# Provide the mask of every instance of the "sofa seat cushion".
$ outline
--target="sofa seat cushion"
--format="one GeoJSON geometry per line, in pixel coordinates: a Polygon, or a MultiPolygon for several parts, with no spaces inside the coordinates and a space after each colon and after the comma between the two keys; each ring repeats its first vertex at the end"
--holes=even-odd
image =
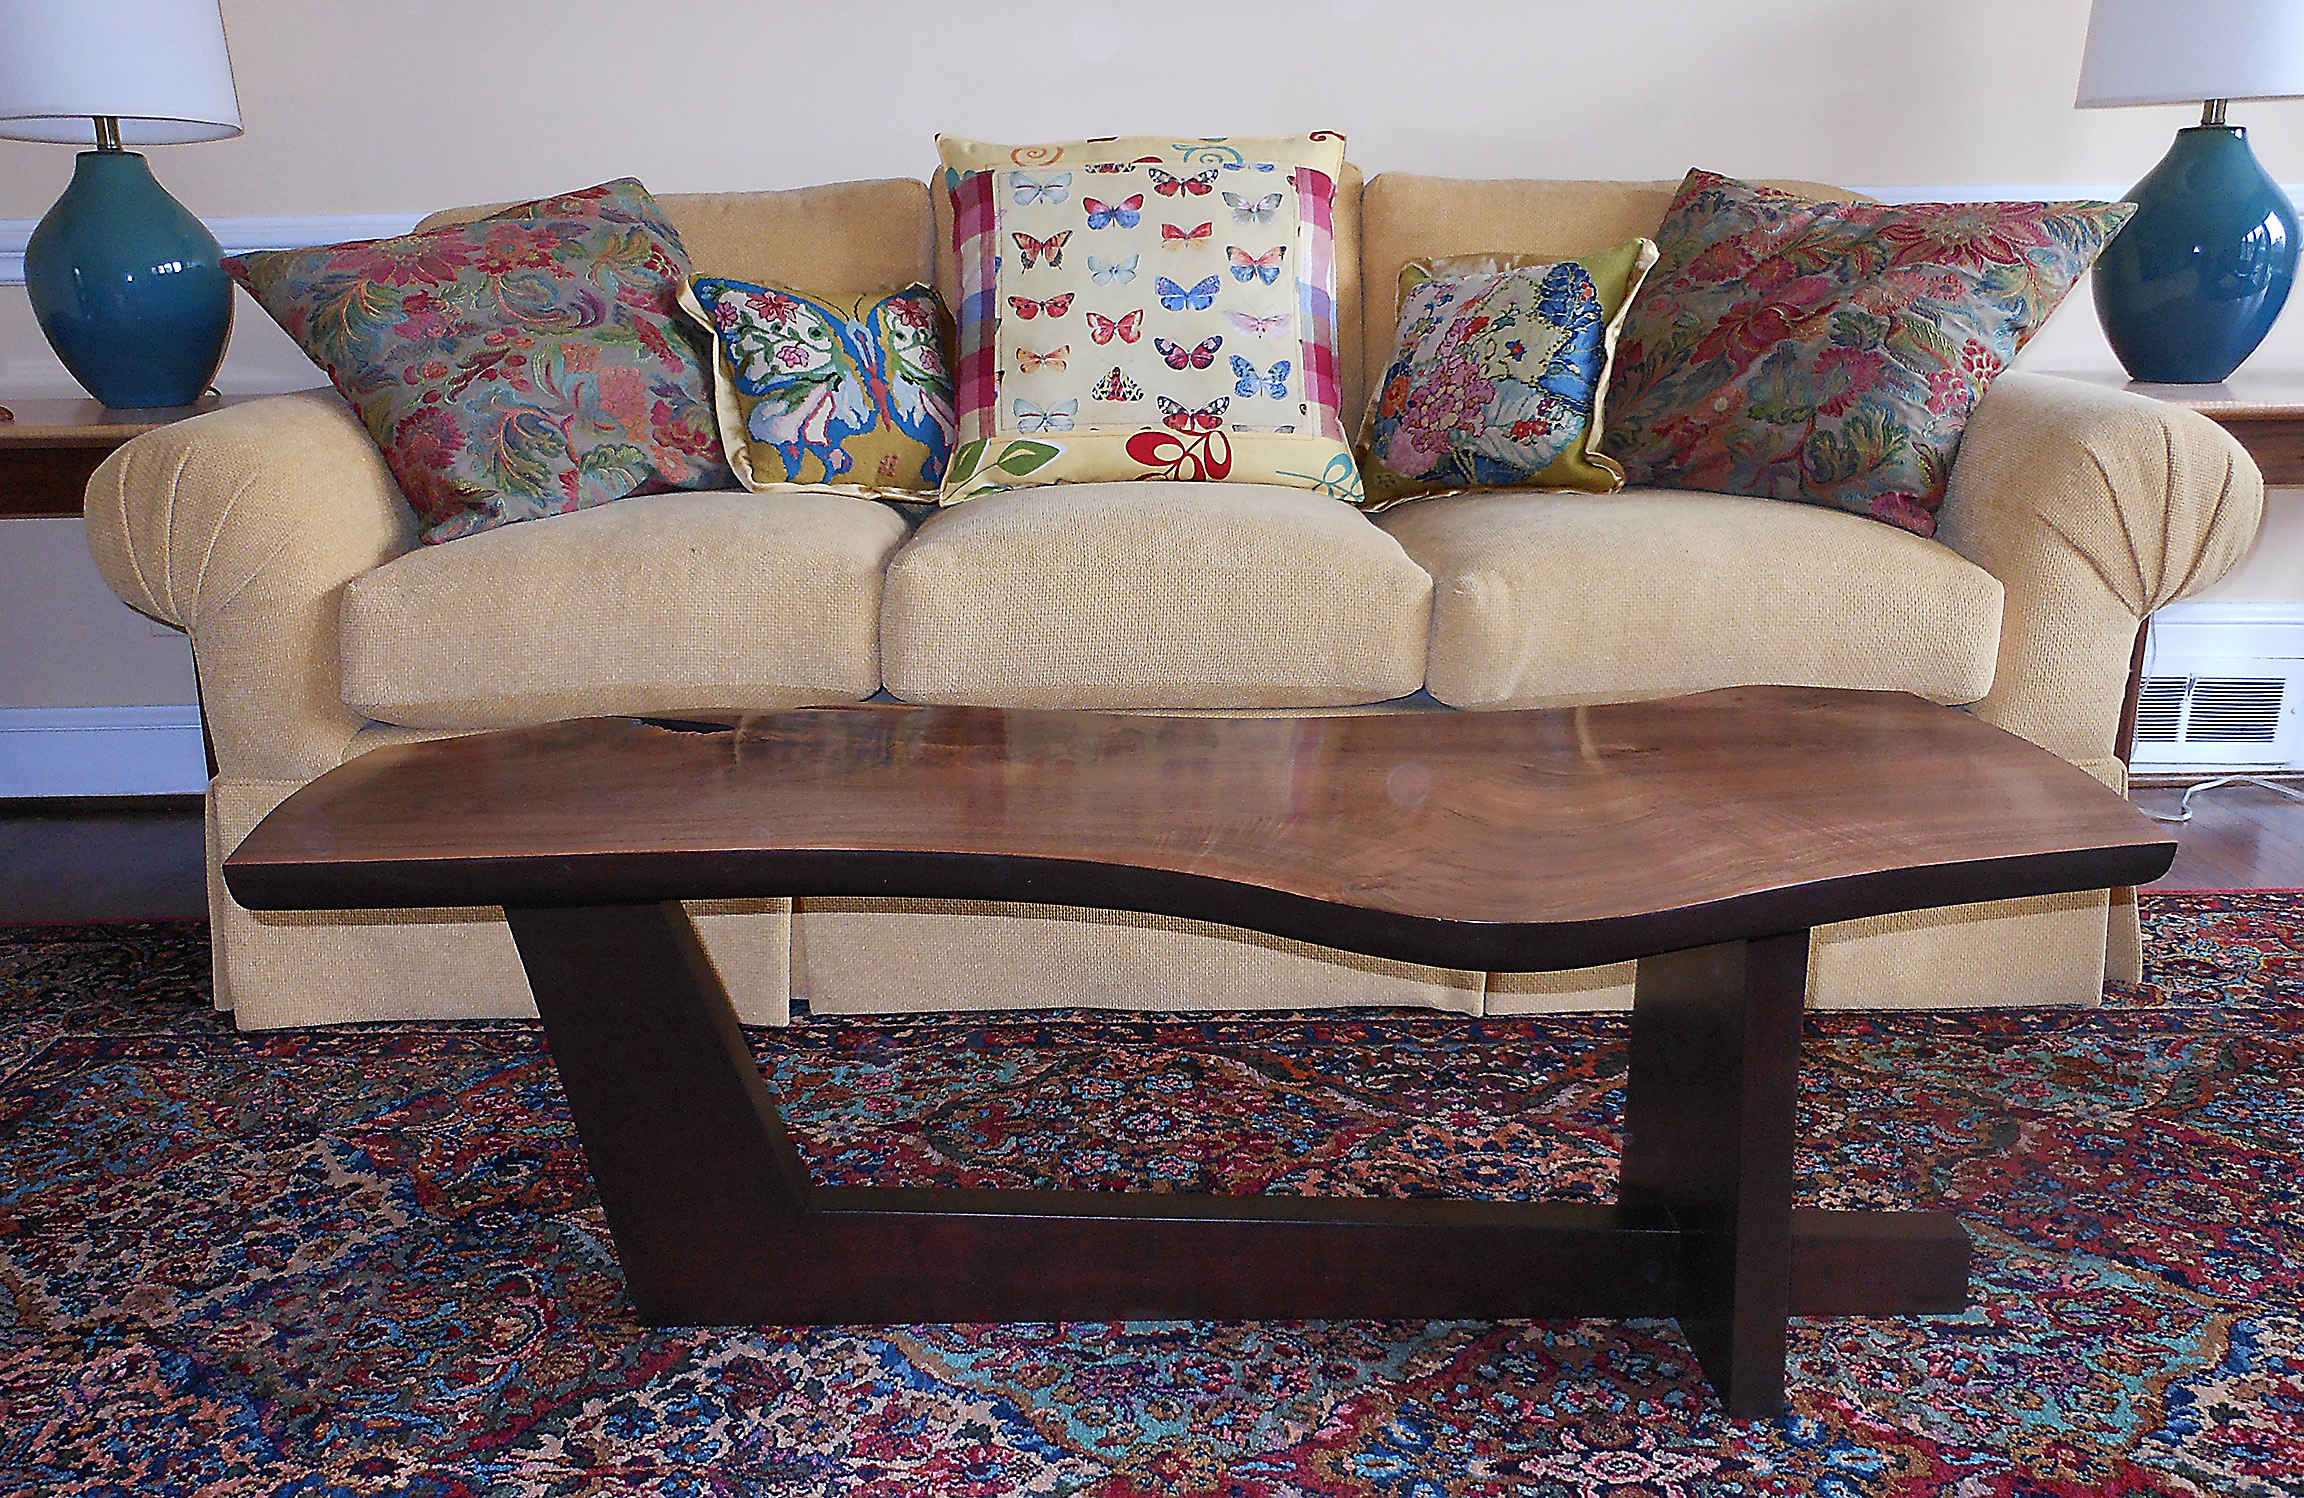
{"type": "Polygon", "coordinates": [[[1408,504],[1379,516],[1379,522],[1436,581],[1428,688],[1441,701],[1463,708],[1502,709],[1652,698],[1736,685],[1773,684],[1908,691],[1944,703],[1974,702],[1991,689],[1999,640],[2003,588],[1998,580],[1942,545],[1856,515],[1778,502],[1681,491],[1627,490],[1614,496],[1520,492],[1452,497],[1408,504]]]}
{"type": "Polygon", "coordinates": [[[1151,481],[1053,486],[991,495],[931,515],[890,564],[882,613],[882,667],[888,691],[905,701],[1041,708],[1164,709],[1304,709],[1369,703],[1414,693],[1423,681],[1432,582],[1395,541],[1349,505],[1305,490],[1263,485],[1151,481]]]}
{"type": "Polygon", "coordinates": [[[879,688],[877,650],[882,569],[905,533],[902,517],[881,503],[823,493],[665,493],[510,527],[404,555],[348,584],[342,606],[341,651],[344,702],[374,720],[411,727],[472,729],[517,726],[584,716],[771,709],[868,697],[879,688]]]}

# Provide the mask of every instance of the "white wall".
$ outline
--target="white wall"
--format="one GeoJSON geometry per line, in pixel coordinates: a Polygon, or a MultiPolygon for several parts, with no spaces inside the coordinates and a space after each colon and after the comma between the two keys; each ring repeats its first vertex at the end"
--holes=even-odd
{"type": "MultiPolygon", "coordinates": [[[[2087,0],[1325,0],[1171,0],[1153,7],[1045,0],[854,0],[838,5],[782,0],[370,0],[223,0],[247,133],[236,141],[154,150],[155,173],[184,203],[208,218],[389,213],[508,199],[633,173],[659,191],[771,188],[862,177],[928,175],[937,131],[1019,141],[1138,131],[1239,134],[1342,130],[1362,169],[1505,177],[1678,178],[1689,166],[1873,187],[2122,187],[2144,173],[2196,112],[2177,107],[2085,112],[2072,109],[2087,0]]],[[[70,695],[95,704],[155,699],[154,660],[116,645],[144,626],[50,628],[24,621],[109,607],[77,596],[85,577],[32,563],[47,534],[7,526],[0,547],[17,554],[0,585],[28,590],[0,629],[0,710],[70,695]]],[[[19,287],[0,287],[0,397],[75,391],[39,336],[19,287]]],[[[268,392],[316,383],[294,349],[244,297],[224,388],[268,392]]],[[[62,147],[0,142],[0,219],[37,219],[70,178],[73,152],[62,147]]],[[[2267,167],[2282,181],[2304,181],[2304,101],[2235,105],[2267,167]]],[[[2034,368],[2107,367],[2083,293],[2026,358],[2034,368]]],[[[2304,366],[2304,316],[2284,322],[2259,360],[2304,366]]],[[[2304,558],[2304,508],[2280,528],[2304,558]]],[[[2283,560],[2266,575],[2304,578],[2283,560]]]]}

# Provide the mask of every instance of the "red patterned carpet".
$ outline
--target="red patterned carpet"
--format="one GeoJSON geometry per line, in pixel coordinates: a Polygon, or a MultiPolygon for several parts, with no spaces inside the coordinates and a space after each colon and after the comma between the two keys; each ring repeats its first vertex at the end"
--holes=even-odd
{"type": "MultiPolygon", "coordinates": [[[[1803,1086],[1803,1203],[1954,1208],[1977,1243],[1974,1305],[1960,1317],[1794,1323],[1789,1417],[1746,1425],[1720,1419],[1669,1323],[1158,1323],[650,1332],[631,1321],[583,1163],[536,1029],[519,1023],[393,1025],[242,1036],[208,1012],[200,926],[0,928],[0,1494],[195,1494],[1284,1495],[2072,1498],[2132,1494],[2304,1494],[2304,896],[2148,894],[2149,981],[2098,1009],[1811,1018],[1803,1086]]],[[[1210,1021],[1077,1016],[807,1021],[753,1039],[821,1177],[856,1182],[1407,1192],[1604,1199],[1611,1187],[1624,1027],[1609,1017],[1497,1021],[1390,1013],[1210,1021]]]]}

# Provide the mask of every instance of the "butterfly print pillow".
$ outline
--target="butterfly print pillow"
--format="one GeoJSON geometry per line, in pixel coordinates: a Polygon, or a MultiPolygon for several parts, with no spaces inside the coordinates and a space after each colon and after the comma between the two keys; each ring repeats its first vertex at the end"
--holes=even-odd
{"type": "Polygon", "coordinates": [[[955,452],[939,497],[947,504],[1025,485],[1153,479],[1282,483],[1358,503],[1362,492],[1337,393],[1333,210],[1344,145],[1338,136],[1258,140],[1128,139],[1008,148],[946,137],[939,141],[960,282],[955,452]]]}

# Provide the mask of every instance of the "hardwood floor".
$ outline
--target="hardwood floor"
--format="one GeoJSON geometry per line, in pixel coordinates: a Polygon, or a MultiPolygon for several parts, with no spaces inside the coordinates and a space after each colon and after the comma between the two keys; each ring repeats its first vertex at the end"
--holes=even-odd
{"type": "MultiPolygon", "coordinates": [[[[205,914],[203,835],[199,802],[192,797],[111,800],[0,802],[0,923],[204,918],[205,914]]],[[[2194,797],[2194,821],[2176,829],[2181,845],[2175,866],[2153,889],[2304,888],[2304,804],[2252,786],[2228,786],[2194,797]]],[[[2182,787],[2139,787],[2134,799],[2150,811],[2174,812],[2182,787]]]]}
{"type": "Polygon", "coordinates": [[[0,923],[25,923],[202,918],[206,916],[204,838],[200,800],[189,797],[0,802],[0,923]]]}
{"type": "MultiPolygon", "coordinates": [[[[2181,845],[2171,873],[2152,888],[2170,889],[2304,889],[2304,803],[2255,786],[2232,785],[2201,792],[2192,798],[2193,821],[2174,828],[2181,845]]],[[[2184,793],[2181,786],[2137,786],[2131,799],[2148,811],[2173,815],[2184,793]]],[[[2291,783],[2304,790],[2304,780],[2291,783]]]]}

